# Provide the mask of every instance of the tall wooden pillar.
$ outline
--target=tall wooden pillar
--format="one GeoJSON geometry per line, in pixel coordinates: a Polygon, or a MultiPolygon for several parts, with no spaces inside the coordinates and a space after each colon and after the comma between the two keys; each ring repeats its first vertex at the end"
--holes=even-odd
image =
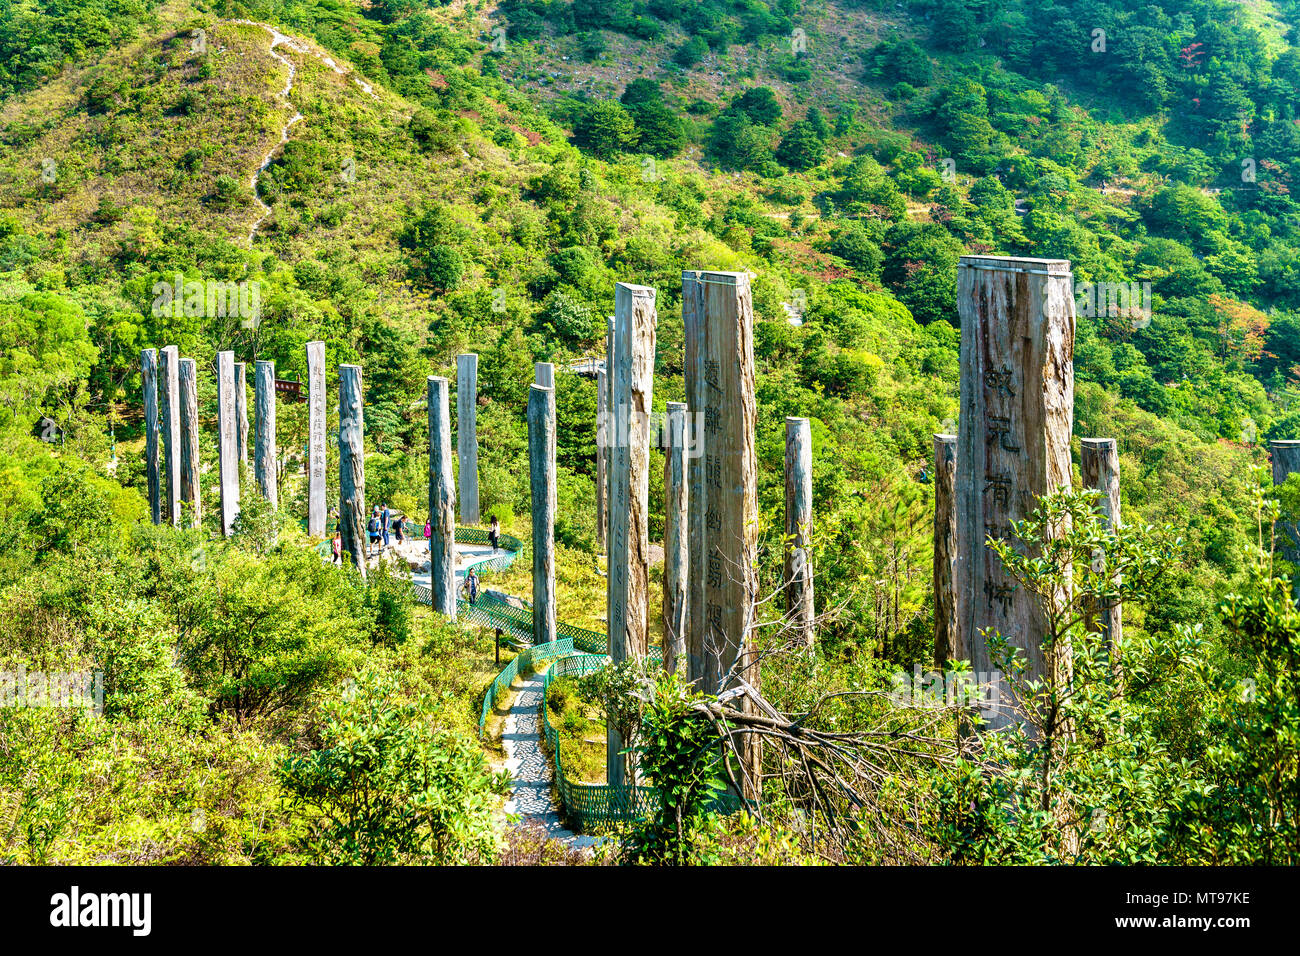
{"type": "Polygon", "coordinates": [[[476,423],[478,355],[473,352],[457,355],[457,447],[459,463],[459,493],[458,498],[461,524],[473,525],[480,523],[480,509],[478,479],[478,449],[476,423]]]}
{"type": "Polygon", "coordinates": [[[597,376],[596,475],[596,531],[598,548],[602,551],[606,550],[607,522],[607,478],[609,449],[608,413],[607,395],[608,391],[608,372],[604,369],[598,369],[597,376]]]}
{"type": "Polygon", "coordinates": [[[247,465],[248,461],[248,446],[249,420],[247,412],[247,396],[246,363],[236,362],[234,366],[238,450],[239,463],[247,465]]]}
{"type": "MultiPolygon", "coordinates": [[[[1070,675],[1069,647],[1059,646],[1046,656],[1041,645],[1048,624],[1035,599],[1009,577],[985,542],[987,537],[1012,538],[1009,523],[1025,518],[1038,506],[1038,497],[1071,484],[1071,438],[1074,384],[1072,361],[1075,329],[1073,282],[1069,261],[964,255],[959,262],[957,299],[962,331],[959,433],[955,484],[957,527],[956,602],[960,645],[970,647],[976,680],[990,683],[994,665],[982,628],[998,632],[1026,657],[1028,677],[1064,686],[1070,675]]],[[[1003,725],[1012,715],[1001,705],[986,715],[993,726],[1003,725]]],[[[1007,690],[1003,684],[994,700],[1003,701],[1007,690]]]]}
{"type": "MultiPolygon", "coordinates": [[[[741,678],[757,689],[761,680],[754,643],[753,615],[757,594],[757,466],[755,446],[756,412],[752,298],[748,273],[700,272],[683,274],[683,316],[686,323],[686,392],[691,411],[704,416],[703,457],[691,460],[688,479],[693,590],[688,599],[688,647],[693,668],[692,676],[705,693],[719,693],[741,678]]],[[[757,798],[762,755],[756,735],[739,735],[736,744],[742,759],[744,797],[757,798]]],[[[744,708],[754,706],[744,697],[744,708]]]]}
{"type": "MultiPolygon", "coordinates": [[[[1283,485],[1289,475],[1300,471],[1300,441],[1292,440],[1271,440],[1270,445],[1273,481],[1275,485],[1283,485]]],[[[1281,555],[1297,569],[1293,577],[1293,597],[1300,603],[1300,526],[1292,522],[1279,522],[1281,555]]]]}
{"type": "Polygon", "coordinates": [[[527,414],[532,526],[533,564],[533,643],[538,644],[553,642],[556,636],[554,521],[557,504],[556,491],[556,455],[554,390],[534,384],[530,386],[527,414]]]}
{"type": "Polygon", "coordinates": [[[218,449],[221,501],[221,526],[224,536],[230,536],[239,510],[239,480],[237,411],[235,391],[236,385],[233,352],[224,351],[217,354],[219,440],[218,449]]]}
{"type": "Polygon", "coordinates": [[[192,508],[191,527],[200,527],[202,520],[202,508],[200,478],[199,424],[197,406],[197,367],[194,359],[182,358],[179,362],[179,386],[181,402],[180,424],[181,428],[181,446],[180,451],[181,479],[180,492],[182,500],[189,502],[192,508]]]}
{"type": "Polygon", "coordinates": [[[934,607],[934,665],[939,670],[945,669],[948,661],[969,660],[969,649],[961,643],[955,607],[954,580],[957,547],[954,502],[957,450],[958,440],[956,435],[936,434],[934,438],[934,489],[935,493],[933,571],[934,607]]]}
{"type": "Polygon", "coordinates": [[[666,672],[673,673],[684,671],[687,663],[686,637],[690,563],[688,524],[687,462],[687,418],[690,410],[685,403],[669,402],[667,406],[667,422],[668,442],[665,452],[664,481],[665,520],[664,540],[665,562],[663,584],[663,662],[666,672]]]}
{"type": "MultiPolygon", "coordinates": [[[[650,448],[650,426],[657,319],[655,289],[618,282],[615,286],[616,323],[613,374],[613,413],[617,427],[610,458],[610,490],[607,587],[608,603],[608,651],[612,664],[631,658],[644,658],[648,652],[648,499],[650,448]]],[[[607,727],[607,781],[614,787],[627,782],[628,760],[620,751],[624,746],[615,727],[607,727]]]]}
{"type": "Polygon", "coordinates": [[[429,446],[428,502],[431,532],[430,543],[430,585],[433,609],[453,620],[457,617],[455,531],[455,510],[456,500],[452,464],[453,454],[450,431],[450,383],[445,377],[428,376],[427,383],[429,446]]]}
{"type": "Polygon", "coordinates": [[[812,461],[810,421],[806,418],[786,417],[785,473],[785,537],[784,579],[789,627],[794,641],[808,647],[814,644],[814,587],[811,557],[812,501],[812,461]]]}
{"type": "Polygon", "coordinates": [[[141,351],[141,373],[145,419],[146,459],[146,481],[152,523],[158,525],[162,523],[162,509],[160,491],[159,420],[157,379],[158,381],[158,356],[156,348],[148,348],[141,351]]]}
{"type": "Polygon", "coordinates": [[[549,363],[540,362],[535,364],[535,384],[548,388],[554,389],[554,363],[549,363]]]}
{"type": "Polygon", "coordinates": [[[326,395],[325,344],[320,341],[306,343],[308,390],[308,532],[311,537],[324,537],[326,533],[326,424],[327,420],[326,395]]]}
{"type": "Polygon", "coordinates": [[[367,576],[366,556],[369,547],[366,527],[363,432],[364,413],[363,408],[362,370],[359,365],[339,365],[339,466],[340,488],[339,521],[342,548],[352,559],[362,578],[367,576]]]}
{"type": "MultiPolygon", "coordinates": [[[[687,534],[690,565],[688,579],[686,643],[687,647],[686,676],[698,689],[702,688],[705,673],[703,635],[703,602],[704,584],[702,570],[704,547],[704,461],[702,452],[688,459],[686,473],[688,508],[687,534]]],[[[704,408],[703,375],[699,368],[704,352],[704,287],[698,271],[683,271],[682,313],[684,330],[684,377],[686,404],[693,414],[698,416],[704,408]]],[[[701,451],[707,449],[712,434],[706,427],[705,433],[696,437],[701,451]]],[[[716,415],[711,422],[716,426],[716,415]]]]}
{"type": "Polygon", "coordinates": [[[255,403],[256,425],[254,462],[256,480],[263,495],[273,508],[278,508],[278,494],[276,418],[275,369],[273,360],[257,360],[255,367],[255,403]]]}
{"type": "MultiPolygon", "coordinates": [[[[1083,438],[1081,442],[1081,480],[1084,487],[1101,492],[1098,506],[1107,527],[1117,529],[1121,527],[1119,463],[1116,439],[1106,438],[1083,438]]],[[[1122,647],[1122,605],[1118,600],[1113,600],[1093,609],[1089,619],[1089,627],[1104,635],[1113,675],[1118,682],[1121,677],[1122,647]]]]}
{"type": "Polygon", "coordinates": [[[166,346],[160,352],[160,378],[162,386],[162,422],[163,456],[165,464],[165,482],[166,516],[172,525],[179,526],[181,510],[180,505],[181,462],[179,363],[178,347],[166,346]]]}

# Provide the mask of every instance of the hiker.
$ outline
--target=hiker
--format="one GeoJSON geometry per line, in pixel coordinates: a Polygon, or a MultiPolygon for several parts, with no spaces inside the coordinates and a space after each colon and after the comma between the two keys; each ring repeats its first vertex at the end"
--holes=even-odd
{"type": "Polygon", "coordinates": [[[472,567],[467,573],[465,585],[470,605],[474,606],[476,602],[478,587],[478,580],[472,567]]]}
{"type": "Polygon", "coordinates": [[[333,564],[342,564],[342,546],[341,531],[336,530],[332,543],[333,564]]]}
{"type": "Polygon", "coordinates": [[[491,523],[491,528],[489,534],[490,543],[494,553],[499,549],[500,524],[496,516],[492,515],[490,519],[491,523]]]}
{"type": "Polygon", "coordinates": [[[390,527],[391,515],[386,502],[381,505],[382,510],[380,515],[381,523],[382,542],[381,553],[390,546],[390,527]]]}
{"type": "Polygon", "coordinates": [[[369,537],[369,542],[367,556],[370,556],[381,538],[379,513],[377,507],[372,513],[367,526],[369,537]]]}
{"type": "Polygon", "coordinates": [[[400,515],[396,517],[393,529],[397,545],[400,546],[404,544],[404,533],[403,528],[404,520],[400,515]]]}

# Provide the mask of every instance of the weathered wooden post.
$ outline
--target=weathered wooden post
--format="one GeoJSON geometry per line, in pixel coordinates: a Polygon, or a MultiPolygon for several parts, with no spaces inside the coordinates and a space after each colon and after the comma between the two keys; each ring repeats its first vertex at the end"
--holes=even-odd
{"type": "Polygon", "coordinates": [[[455,532],[455,511],[456,499],[453,475],[450,424],[450,383],[446,377],[428,376],[427,383],[429,446],[428,502],[431,532],[430,543],[430,586],[433,608],[451,620],[457,618],[455,532]]]}
{"type": "MultiPolygon", "coordinates": [[[[970,647],[976,681],[993,684],[994,665],[983,629],[998,632],[1028,660],[1026,677],[1064,686],[1070,679],[1070,647],[1057,644],[1047,656],[1042,647],[1048,625],[1034,597],[1010,579],[985,541],[988,537],[1011,538],[1009,523],[1027,517],[1037,506],[1039,496],[1070,486],[1075,316],[1072,276],[1069,261],[964,255],[959,262],[957,300],[962,331],[959,432],[955,482],[957,531],[956,596],[959,646],[970,647]]],[[[1002,705],[1005,693],[998,674],[989,721],[994,727],[1006,725],[1012,714],[1002,705]]]]}
{"type": "Polygon", "coordinates": [[[326,401],[325,346],[320,340],[306,343],[308,387],[308,534],[312,537],[323,537],[326,532],[326,424],[327,418],[326,401]]]}
{"type": "MultiPolygon", "coordinates": [[[[1270,447],[1273,481],[1275,485],[1283,485],[1290,474],[1300,472],[1300,441],[1292,440],[1270,440],[1270,447]]],[[[1280,541],[1282,556],[1297,569],[1292,581],[1294,599],[1300,603],[1300,525],[1287,521],[1278,523],[1281,530],[1280,541]]]]}
{"type": "Polygon", "coordinates": [[[224,536],[230,536],[239,510],[239,494],[238,431],[235,389],[236,383],[233,352],[224,351],[217,354],[219,440],[218,449],[221,500],[222,530],[224,536]]]}
{"type": "MultiPolygon", "coordinates": [[[[632,658],[643,659],[648,653],[648,499],[653,376],[657,321],[655,289],[618,282],[615,286],[616,321],[612,410],[616,424],[610,459],[610,490],[607,587],[608,653],[613,664],[632,658]]],[[[628,780],[629,761],[620,735],[616,727],[607,726],[607,781],[612,786],[624,786],[628,780]]]]}
{"type": "Polygon", "coordinates": [[[180,522],[181,444],[180,427],[179,355],[177,346],[165,346],[160,353],[160,376],[162,384],[162,423],[163,456],[165,463],[165,486],[167,506],[166,515],[172,525],[179,526],[180,522]]]}
{"type": "Polygon", "coordinates": [[[934,437],[934,482],[935,500],[933,562],[934,614],[934,665],[942,672],[949,661],[969,660],[969,648],[961,644],[955,607],[954,580],[957,547],[954,502],[958,436],[937,433],[934,437]]]}
{"type": "Polygon", "coordinates": [[[535,363],[535,384],[548,388],[554,388],[554,363],[535,363]]]}
{"type": "MultiPolygon", "coordinates": [[[[692,590],[688,600],[688,650],[692,667],[691,677],[705,693],[718,693],[742,679],[756,689],[761,685],[752,627],[757,587],[757,465],[755,445],[756,412],[752,296],[747,272],[688,272],[683,274],[683,314],[686,337],[686,390],[688,406],[704,420],[703,458],[691,460],[688,479],[692,590]]],[[[762,754],[755,734],[741,735],[735,743],[742,756],[745,798],[758,798],[762,754]]],[[[747,696],[741,706],[751,711],[753,704],[747,696]]]]}
{"type": "Polygon", "coordinates": [[[343,550],[352,557],[355,566],[363,579],[367,576],[366,558],[368,547],[366,528],[364,472],[362,371],[359,365],[339,365],[340,404],[339,409],[339,462],[340,486],[339,523],[343,550]]]}
{"type": "Polygon", "coordinates": [[[614,376],[613,371],[615,340],[615,316],[607,317],[604,398],[604,405],[606,413],[605,430],[605,481],[603,491],[605,502],[605,516],[602,539],[607,557],[608,547],[610,487],[610,467],[614,447],[618,436],[613,397],[614,376]]]}
{"type": "MultiPolygon", "coordinates": [[[[1117,530],[1121,527],[1119,463],[1116,439],[1107,438],[1082,438],[1081,443],[1081,482],[1084,487],[1102,492],[1098,504],[1105,526],[1117,530]]],[[[1118,685],[1122,676],[1122,604],[1117,600],[1112,600],[1092,609],[1088,623],[1089,628],[1103,635],[1107,646],[1112,673],[1118,685]]]]}
{"type": "Polygon", "coordinates": [[[182,358],[179,363],[179,385],[181,397],[181,455],[181,498],[192,505],[191,527],[201,527],[202,510],[200,478],[199,424],[197,406],[197,366],[194,359],[182,358]]]}
{"type": "Polygon", "coordinates": [[[598,548],[603,552],[606,548],[607,516],[607,463],[609,452],[608,445],[609,441],[607,424],[608,410],[607,396],[608,386],[606,369],[598,369],[597,374],[596,474],[596,529],[598,548]]]}
{"type": "Polygon", "coordinates": [[[248,444],[249,422],[247,411],[247,396],[246,363],[236,361],[234,365],[238,451],[238,457],[241,464],[248,464],[248,444]]]}
{"type": "Polygon", "coordinates": [[[810,420],[806,418],[786,417],[785,473],[785,537],[784,578],[789,625],[794,641],[808,647],[814,644],[814,587],[811,559],[812,499],[812,462],[810,420]]]}
{"type": "Polygon", "coordinates": [[[146,466],[147,489],[152,523],[158,525],[162,523],[162,512],[160,492],[159,425],[158,397],[157,392],[158,362],[157,349],[148,348],[141,351],[141,375],[145,414],[146,466]]]}
{"type": "Polygon", "coordinates": [[[530,387],[527,414],[532,524],[533,568],[533,641],[535,645],[554,641],[556,636],[554,524],[556,507],[555,438],[555,415],[554,390],[533,383],[530,387]]]}
{"type": "Polygon", "coordinates": [[[665,562],[663,582],[663,662],[665,670],[670,673],[684,671],[687,662],[686,637],[690,563],[688,524],[688,497],[686,479],[688,456],[686,428],[689,408],[685,403],[667,402],[667,425],[668,443],[665,452],[664,480],[665,520],[664,540],[665,562]]]}
{"type": "Polygon", "coordinates": [[[278,505],[275,373],[274,361],[258,360],[255,366],[255,402],[256,424],[255,447],[255,477],[262,494],[274,509],[278,505]]]}
{"type": "Polygon", "coordinates": [[[480,510],[478,480],[478,450],[476,424],[478,354],[466,353],[457,356],[457,447],[459,463],[459,496],[460,522],[466,526],[480,523],[480,510]]]}

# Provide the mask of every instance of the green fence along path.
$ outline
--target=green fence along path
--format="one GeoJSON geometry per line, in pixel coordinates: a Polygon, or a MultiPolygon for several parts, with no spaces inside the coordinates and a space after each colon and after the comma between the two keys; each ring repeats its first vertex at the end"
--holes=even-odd
{"type": "MultiPolygon", "coordinates": [[[[503,631],[521,650],[492,681],[485,694],[478,726],[480,737],[493,710],[521,674],[545,671],[542,680],[541,724],[553,758],[554,782],[565,815],[576,829],[589,832],[620,823],[645,818],[656,810],[660,801],[657,789],[649,785],[614,787],[571,779],[565,766],[562,740],[549,717],[546,694],[553,680],[563,676],[582,676],[608,665],[607,635],[557,621],[558,640],[544,645],[532,645],[532,604],[524,599],[484,590],[474,605],[462,598],[458,599],[459,620],[503,631]]],[[[509,567],[522,548],[522,541],[504,534],[499,538],[503,554],[487,555],[466,565],[484,570],[503,570],[509,567]]],[[[470,545],[489,545],[488,533],[477,528],[457,528],[456,543],[470,545]]],[[[740,809],[739,799],[726,794],[718,796],[715,807],[724,813],[740,809]]],[[[431,595],[426,585],[414,584],[415,598],[423,603],[431,603],[431,595]]],[[[652,652],[652,659],[657,659],[657,647],[652,652]]]]}

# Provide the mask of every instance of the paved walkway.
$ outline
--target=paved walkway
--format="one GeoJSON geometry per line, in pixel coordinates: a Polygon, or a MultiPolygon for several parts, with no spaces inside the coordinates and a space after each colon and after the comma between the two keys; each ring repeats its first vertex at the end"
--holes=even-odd
{"type": "Polygon", "coordinates": [[[514,686],[518,692],[505,720],[501,738],[507,757],[505,764],[513,779],[511,795],[505,804],[505,812],[519,815],[526,820],[541,825],[549,838],[563,840],[577,847],[591,846],[599,841],[594,837],[575,834],[564,827],[553,794],[553,762],[542,746],[542,730],[540,712],[542,701],[542,678],[537,674],[518,678],[514,686]]]}
{"type": "MultiPolygon", "coordinates": [[[[493,549],[486,545],[474,545],[455,543],[456,561],[457,562],[455,571],[457,594],[471,563],[493,555],[493,549]]],[[[428,560],[428,540],[420,538],[413,549],[409,539],[402,552],[403,556],[408,553],[415,555],[417,551],[421,560],[428,560]]],[[[427,587],[431,586],[431,575],[427,572],[414,571],[410,573],[412,582],[427,587]]],[[[509,554],[503,549],[496,551],[497,555],[509,554]]],[[[482,572],[479,570],[480,588],[482,587],[482,572]]]]}

